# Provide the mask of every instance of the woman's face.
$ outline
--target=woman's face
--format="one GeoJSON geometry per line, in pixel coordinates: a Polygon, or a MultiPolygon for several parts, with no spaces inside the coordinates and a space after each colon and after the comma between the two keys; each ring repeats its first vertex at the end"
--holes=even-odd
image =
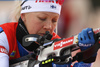
{"type": "Polygon", "coordinates": [[[29,13],[21,14],[21,17],[24,22],[24,24],[25,24],[27,29],[30,35],[31,34],[37,34],[43,36],[44,35],[46,31],[48,31],[52,34],[57,24],[58,18],[59,18],[59,14],[50,12],[33,12],[29,13]]]}

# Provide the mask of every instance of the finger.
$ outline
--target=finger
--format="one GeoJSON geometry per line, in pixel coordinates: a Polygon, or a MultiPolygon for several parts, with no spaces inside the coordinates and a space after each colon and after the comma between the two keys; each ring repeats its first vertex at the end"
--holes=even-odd
{"type": "Polygon", "coordinates": [[[82,41],[81,34],[80,32],[78,35],[78,39],[80,43],[82,41]]]}
{"type": "Polygon", "coordinates": [[[88,29],[87,27],[85,30],[84,28],[82,32],[83,34],[82,35],[84,36],[84,40],[89,40],[88,32],[87,28],[88,29]]]}
{"type": "Polygon", "coordinates": [[[88,34],[88,36],[91,38],[95,37],[93,36],[94,34],[92,28],[88,28],[87,30],[88,34]]]}
{"type": "Polygon", "coordinates": [[[92,28],[88,28],[87,31],[88,31],[88,35],[92,43],[95,43],[94,37],[94,33],[92,28]]]}

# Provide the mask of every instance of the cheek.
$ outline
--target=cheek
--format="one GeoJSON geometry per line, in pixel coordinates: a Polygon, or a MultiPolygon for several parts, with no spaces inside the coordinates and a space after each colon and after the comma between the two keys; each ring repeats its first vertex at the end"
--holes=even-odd
{"type": "Polygon", "coordinates": [[[37,25],[33,26],[30,26],[29,31],[30,34],[36,34],[39,29],[37,25]]]}
{"type": "Polygon", "coordinates": [[[40,29],[42,28],[42,24],[39,23],[41,22],[37,22],[33,21],[35,22],[30,22],[26,24],[27,29],[30,35],[31,34],[37,34],[40,29]]]}
{"type": "Polygon", "coordinates": [[[32,34],[36,34],[42,29],[42,25],[38,24],[37,24],[33,26],[31,26],[29,33],[32,34]]]}
{"type": "Polygon", "coordinates": [[[53,33],[56,27],[56,24],[54,24],[52,28],[52,33],[53,33]]]}
{"type": "Polygon", "coordinates": [[[56,27],[56,26],[55,24],[53,27],[53,31],[56,27]]]}

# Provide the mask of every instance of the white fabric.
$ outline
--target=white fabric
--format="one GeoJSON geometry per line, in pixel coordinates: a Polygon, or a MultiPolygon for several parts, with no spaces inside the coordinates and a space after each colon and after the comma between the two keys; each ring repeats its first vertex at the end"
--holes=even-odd
{"type": "MultiPolygon", "coordinates": [[[[8,55],[4,53],[0,53],[0,67],[9,67],[9,56],[8,55]]],[[[9,47],[7,37],[5,33],[3,32],[1,33],[0,34],[0,46],[4,46],[7,50],[9,53],[9,47]]]]}
{"type": "Polygon", "coordinates": [[[9,53],[9,46],[6,34],[3,32],[1,33],[0,34],[0,45],[5,47],[9,53]]]}
{"type": "Polygon", "coordinates": [[[46,12],[52,12],[60,14],[61,9],[61,5],[56,3],[57,2],[51,3],[53,2],[35,2],[34,0],[32,1],[26,1],[22,6],[21,14],[22,13],[35,12],[41,12],[39,11],[46,12]]]}
{"type": "Polygon", "coordinates": [[[39,67],[39,64],[37,64],[33,67],[39,67]]]}
{"type": "Polygon", "coordinates": [[[1,53],[0,54],[0,67],[9,67],[9,56],[7,54],[1,53]]]}

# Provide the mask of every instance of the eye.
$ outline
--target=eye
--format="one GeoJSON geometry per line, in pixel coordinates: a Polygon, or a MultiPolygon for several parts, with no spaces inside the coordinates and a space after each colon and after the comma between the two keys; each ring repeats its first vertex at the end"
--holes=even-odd
{"type": "Polygon", "coordinates": [[[44,21],[46,20],[46,18],[37,17],[41,20],[44,21]]]}
{"type": "Polygon", "coordinates": [[[54,23],[57,22],[57,19],[52,19],[53,24],[54,23]]]}

